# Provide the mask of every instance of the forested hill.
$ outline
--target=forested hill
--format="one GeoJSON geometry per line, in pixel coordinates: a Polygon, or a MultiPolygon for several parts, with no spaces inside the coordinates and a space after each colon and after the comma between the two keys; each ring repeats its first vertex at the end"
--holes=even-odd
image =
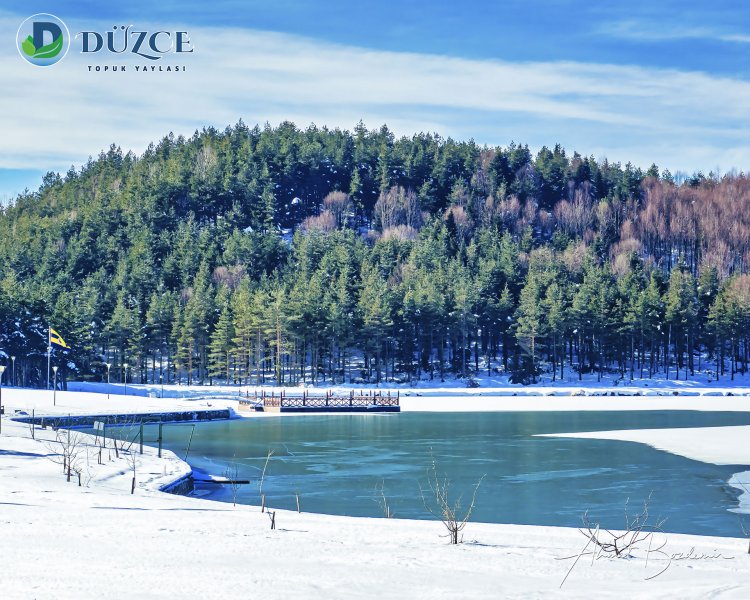
{"type": "Polygon", "coordinates": [[[506,371],[516,381],[533,382],[543,370],[558,377],[594,371],[639,378],[658,372],[682,378],[710,368],[723,378],[747,367],[750,313],[750,184],[744,176],[706,177],[699,174],[680,183],[654,165],[647,171],[543,147],[535,156],[524,145],[490,148],[424,134],[398,139],[385,128],[369,131],[360,125],[351,132],[283,124],[277,128],[249,128],[241,123],[222,132],[208,128],[189,139],[170,135],[137,157],[114,148],[63,176],[48,174],[37,192],[20,196],[0,213],[0,365],[16,356],[16,383],[45,385],[48,323],[72,346],[52,353],[64,379],[103,379],[111,362],[113,379],[134,381],[277,382],[407,379],[506,371]]]}

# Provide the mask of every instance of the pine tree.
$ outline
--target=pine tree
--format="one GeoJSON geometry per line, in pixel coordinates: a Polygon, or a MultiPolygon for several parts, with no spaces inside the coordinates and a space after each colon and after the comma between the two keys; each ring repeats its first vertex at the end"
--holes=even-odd
{"type": "Polygon", "coordinates": [[[190,370],[189,379],[192,379],[193,357],[198,360],[198,379],[203,383],[207,368],[207,350],[210,338],[209,333],[212,329],[215,318],[215,311],[212,287],[209,279],[207,263],[203,263],[199,269],[194,279],[192,288],[185,306],[183,321],[182,344],[183,348],[190,348],[191,355],[188,361],[190,370]]]}
{"type": "Polygon", "coordinates": [[[376,382],[380,383],[381,377],[384,347],[393,322],[390,306],[390,297],[386,284],[381,278],[375,269],[367,267],[363,270],[362,287],[358,308],[361,315],[362,327],[361,331],[364,349],[366,353],[366,362],[372,372],[372,358],[374,357],[374,366],[376,382]]]}
{"type": "MultiPolygon", "coordinates": [[[[682,263],[672,271],[669,282],[669,286],[665,298],[665,316],[668,327],[668,347],[673,344],[677,380],[683,363],[683,353],[687,353],[687,359],[685,363],[686,379],[688,367],[692,370],[692,353],[690,353],[690,339],[693,334],[693,325],[698,313],[698,305],[695,280],[685,265],[682,263]]],[[[667,363],[667,378],[669,378],[669,363],[667,363]]]]}
{"type": "Polygon", "coordinates": [[[543,291],[537,278],[531,276],[521,291],[518,308],[516,314],[516,336],[522,353],[518,360],[517,371],[513,373],[513,380],[525,382],[530,379],[531,383],[535,383],[539,367],[538,362],[541,348],[540,341],[546,333],[546,322],[543,304],[543,291]]]}
{"type": "Polygon", "coordinates": [[[214,378],[220,378],[224,377],[227,384],[231,383],[230,371],[231,365],[231,358],[234,347],[235,330],[233,320],[233,316],[228,297],[222,303],[222,309],[212,334],[209,349],[209,377],[214,378]]]}

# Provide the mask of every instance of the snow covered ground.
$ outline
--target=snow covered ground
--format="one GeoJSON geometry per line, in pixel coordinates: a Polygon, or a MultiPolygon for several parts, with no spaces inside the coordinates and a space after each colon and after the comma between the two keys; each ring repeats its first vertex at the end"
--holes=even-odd
{"type": "MultiPolygon", "coordinates": [[[[5,410],[0,437],[0,582],[2,598],[143,598],[190,597],[323,598],[614,597],[750,598],[750,560],[746,540],[668,534],[663,553],[648,556],[642,547],[631,559],[583,557],[561,589],[561,582],[587,540],[575,529],[469,523],[461,546],[448,546],[439,522],[351,518],[278,511],[276,530],[270,530],[268,516],[257,507],[231,505],[161,493],[158,489],[188,472],[189,467],[170,452],[160,459],[151,448],[136,457],[136,492],[130,495],[132,472],[128,454],[103,453],[104,465],[97,465],[97,449],[89,446],[82,454],[82,487],[76,481],[66,482],[61,465],[53,461],[55,432],[36,428],[34,441],[29,426],[9,420],[15,410],[39,413],[76,414],[232,406],[236,400],[211,398],[186,389],[196,399],[120,396],[80,392],[57,392],[57,406],[52,406],[52,391],[2,389],[5,410]]],[[[429,395],[405,397],[417,410],[420,402],[431,400],[448,405],[460,401],[473,406],[502,406],[501,410],[534,410],[563,403],[571,409],[592,409],[592,397],[522,397],[476,396],[462,400],[443,391],[428,391],[429,395]]],[[[730,461],[750,465],[750,451],[740,428],[715,428],[723,431],[692,430],[692,446],[706,449],[700,460],[723,458],[715,453],[718,446],[736,447],[730,461]],[[725,431],[738,429],[729,439],[725,431]]],[[[678,399],[705,410],[743,410],[748,398],[699,396],[678,399]]],[[[650,441],[678,451],[672,430],[663,430],[650,441]]],[[[670,404],[677,399],[668,396],[621,399],[670,404]]],[[[619,396],[605,401],[621,402],[619,396]]]]}
{"type": "MultiPolygon", "coordinates": [[[[547,373],[533,385],[510,384],[507,376],[479,374],[473,380],[479,387],[468,388],[466,379],[451,377],[441,382],[438,378],[406,383],[383,382],[379,385],[373,384],[342,384],[332,385],[327,382],[318,382],[317,387],[320,391],[327,390],[376,389],[395,392],[432,395],[441,394],[495,395],[519,396],[572,395],[644,395],[649,396],[678,394],[695,396],[702,395],[750,395],[750,373],[743,375],[738,373],[732,381],[728,375],[717,381],[711,372],[696,373],[690,380],[675,380],[673,370],[670,380],[659,374],[649,379],[622,379],[617,375],[605,374],[600,382],[596,374],[587,374],[579,381],[577,374],[567,374],[565,379],[553,381],[547,373]]],[[[108,389],[113,393],[123,394],[126,388],[129,395],[162,395],[162,387],[158,384],[113,384],[70,382],[67,388],[72,391],[104,391],[108,389]]],[[[163,390],[165,396],[185,396],[220,393],[235,395],[262,388],[252,385],[234,386],[220,385],[211,386],[195,385],[164,385],[163,390]]],[[[298,389],[315,389],[311,384],[300,385],[298,389]]],[[[269,383],[263,389],[274,389],[273,385],[269,383]]],[[[287,387],[288,392],[294,389],[287,387]]]]}

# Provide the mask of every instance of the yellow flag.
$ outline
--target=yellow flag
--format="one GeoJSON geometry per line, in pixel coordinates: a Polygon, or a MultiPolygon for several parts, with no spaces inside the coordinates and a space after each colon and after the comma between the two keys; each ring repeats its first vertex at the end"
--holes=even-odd
{"type": "Polygon", "coordinates": [[[49,340],[51,344],[55,344],[64,348],[71,348],[65,342],[58,332],[51,328],[49,330],[49,340]]]}

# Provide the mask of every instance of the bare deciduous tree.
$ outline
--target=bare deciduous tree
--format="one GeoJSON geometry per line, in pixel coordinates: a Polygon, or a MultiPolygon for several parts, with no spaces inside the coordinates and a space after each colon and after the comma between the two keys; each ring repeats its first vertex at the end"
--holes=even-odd
{"type": "Polygon", "coordinates": [[[411,228],[418,229],[422,224],[422,214],[418,197],[412,189],[406,190],[400,186],[393,186],[386,192],[381,193],[374,207],[374,212],[376,219],[382,230],[401,225],[405,225],[411,228]]]}
{"type": "Polygon", "coordinates": [[[79,473],[79,486],[80,484],[80,456],[84,449],[83,446],[84,442],[83,437],[80,433],[66,429],[57,428],[55,431],[55,439],[45,442],[45,446],[53,453],[47,457],[54,462],[63,466],[63,471],[69,483],[72,473],[79,473]]]}
{"type": "Polygon", "coordinates": [[[117,458],[123,453],[131,448],[137,434],[139,425],[134,419],[129,419],[123,422],[118,422],[116,418],[112,418],[110,433],[110,439],[117,458]]]}
{"type": "Polygon", "coordinates": [[[348,218],[354,207],[349,195],[340,191],[332,191],[323,200],[324,209],[334,216],[336,227],[340,228],[345,226],[348,218]]]}
{"type": "Polygon", "coordinates": [[[337,229],[336,218],[330,211],[324,210],[318,215],[305,218],[301,225],[302,231],[307,232],[315,231],[324,232],[331,232],[337,229]]]}

